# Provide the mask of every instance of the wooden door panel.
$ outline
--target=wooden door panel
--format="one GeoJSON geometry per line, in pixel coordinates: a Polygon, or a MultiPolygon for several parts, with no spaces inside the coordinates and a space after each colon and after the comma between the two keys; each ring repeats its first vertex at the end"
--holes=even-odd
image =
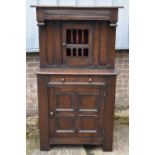
{"type": "Polygon", "coordinates": [[[100,134],[97,132],[99,132],[98,127],[98,122],[96,120],[98,119],[98,115],[79,115],[79,120],[78,118],[79,123],[78,136],[79,137],[96,137],[100,134]]]}
{"type": "Polygon", "coordinates": [[[92,42],[93,32],[93,28],[92,24],[85,23],[85,22],[74,23],[70,22],[65,22],[67,23],[63,23],[62,28],[63,50],[63,65],[65,66],[72,67],[87,66],[92,64],[92,42]]]}
{"type": "Polygon", "coordinates": [[[92,131],[96,131],[97,129],[97,123],[99,122],[96,121],[97,117],[97,115],[87,115],[83,116],[85,115],[81,115],[79,116],[80,126],[80,131],[79,132],[85,131],[85,130],[89,131],[88,130],[92,131]]]}
{"type": "Polygon", "coordinates": [[[97,94],[94,93],[92,94],[80,94],[79,97],[79,101],[80,99],[79,104],[79,111],[97,111],[98,109],[98,95],[100,94],[96,93],[97,94]]]}
{"type": "Polygon", "coordinates": [[[61,116],[57,115],[59,116],[55,116],[55,129],[56,135],[54,136],[73,136],[75,132],[75,121],[74,116],[68,116],[70,115],[66,116],[61,116]]]}
{"type": "Polygon", "coordinates": [[[50,110],[54,110],[52,112],[53,115],[49,118],[54,121],[50,121],[50,126],[51,135],[56,138],[61,137],[67,137],[67,136],[76,138],[85,137],[90,137],[94,138],[101,137],[102,135],[100,128],[101,128],[101,121],[100,116],[103,115],[100,111],[98,107],[102,104],[103,104],[103,101],[101,101],[100,87],[95,87],[97,88],[91,87],[82,86],[78,87],[72,86],[73,87],[67,86],[56,87],[58,86],[50,88],[52,90],[49,97],[50,98],[49,103],[50,110]]]}
{"type": "Polygon", "coordinates": [[[72,96],[69,94],[56,94],[56,109],[54,110],[59,111],[71,111],[75,110],[73,109],[74,107],[72,106],[74,106],[72,102],[72,96]]]}

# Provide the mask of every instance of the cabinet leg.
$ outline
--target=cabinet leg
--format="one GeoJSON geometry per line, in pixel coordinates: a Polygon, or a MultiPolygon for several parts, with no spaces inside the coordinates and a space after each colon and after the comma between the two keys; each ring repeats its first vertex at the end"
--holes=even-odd
{"type": "Polygon", "coordinates": [[[109,152],[113,150],[113,142],[112,137],[108,137],[107,139],[104,139],[103,150],[104,151],[105,151],[109,152]]]}
{"type": "Polygon", "coordinates": [[[40,150],[43,151],[49,151],[51,148],[50,144],[42,144],[44,145],[40,145],[40,150]]]}

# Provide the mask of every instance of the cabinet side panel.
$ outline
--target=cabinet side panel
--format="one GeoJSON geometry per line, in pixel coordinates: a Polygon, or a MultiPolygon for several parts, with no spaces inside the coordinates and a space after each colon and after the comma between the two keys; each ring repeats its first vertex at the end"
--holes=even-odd
{"type": "Polygon", "coordinates": [[[114,120],[114,116],[115,100],[115,92],[116,80],[116,76],[111,76],[107,77],[107,83],[106,92],[106,96],[105,100],[106,100],[105,104],[104,113],[104,140],[103,149],[106,151],[110,151],[112,150],[113,140],[113,132],[114,120]]]}
{"type": "Polygon", "coordinates": [[[47,90],[47,76],[43,75],[42,77],[42,75],[38,75],[38,94],[39,110],[39,121],[40,137],[40,149],[43,150],[48,150],[50,148],[49,141],[49,133],[48,116],[48,107],[47,90]]]}
{"type": "MultiPolygon", "coordinates": [[[[47,21],[47,27],[46,31],[47,41],[46,50],[47,48],[47,60],[48,66],[53,67],[60,67],[62,64],[62,41],[61,37],[62,39],[61,28],[61,23],[60,21],[50,22],[52,21],[47,21]]],[[[45,67],[47,66],[42,66],[45,67]]]]}
{"type": "Polygon", "coordinates": [[[39,52],[40,56],[40,65],[43,66],[41,65],[46,65],[47,63],[47,55],[46,51],[47,53],[46,48],[46,30],[45,26],[39,26],[39,39],[40,53],[39,52]]]}
{"type": "Polygon", "coordinates": [[[55,23],[55,37],[53,38],[55,42],[55,51],[54,52],[56,60],[56,64],[58,67],[62,66],[62,33],[61,22],[57,21],[55,23]]]}

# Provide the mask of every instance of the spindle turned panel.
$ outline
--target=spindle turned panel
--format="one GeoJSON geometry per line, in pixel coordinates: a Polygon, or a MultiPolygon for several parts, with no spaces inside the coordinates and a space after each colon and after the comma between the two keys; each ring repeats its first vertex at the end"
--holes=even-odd
{"type": "Polygon", "coordinates": [[[94,145],[103,145],[103,149],[106,151],[112,151],[114,117],[115,95],[116,76],[117,74],[114,69],[115,47],[115,37],[118,9],[120,7],[73,7],[65,6],[67,7],[49,6],[37,5],[36,7],[39,32],[40,60],[40,70],[37,71],[38,87],[39,117],[40,143],[40,150],[49,150],[53,144],[68,144],[81,145],[85,144],[94,145]]]}

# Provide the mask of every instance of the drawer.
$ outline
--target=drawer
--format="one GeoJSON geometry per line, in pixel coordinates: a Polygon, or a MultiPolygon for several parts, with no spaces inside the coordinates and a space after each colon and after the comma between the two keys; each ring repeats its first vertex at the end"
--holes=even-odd
{"type": "Polygon", "coordinates": [[[79,82],[94,83],[101,82],[105,82],[105,77],[101,76],[87,76],[83,75],[79,76],[65,75],[54,75],[52,76],[53,75],[49,76],[49,82],[61,82],[63,83],[68,82],[66,83],[71,82],[79,82]]]}

